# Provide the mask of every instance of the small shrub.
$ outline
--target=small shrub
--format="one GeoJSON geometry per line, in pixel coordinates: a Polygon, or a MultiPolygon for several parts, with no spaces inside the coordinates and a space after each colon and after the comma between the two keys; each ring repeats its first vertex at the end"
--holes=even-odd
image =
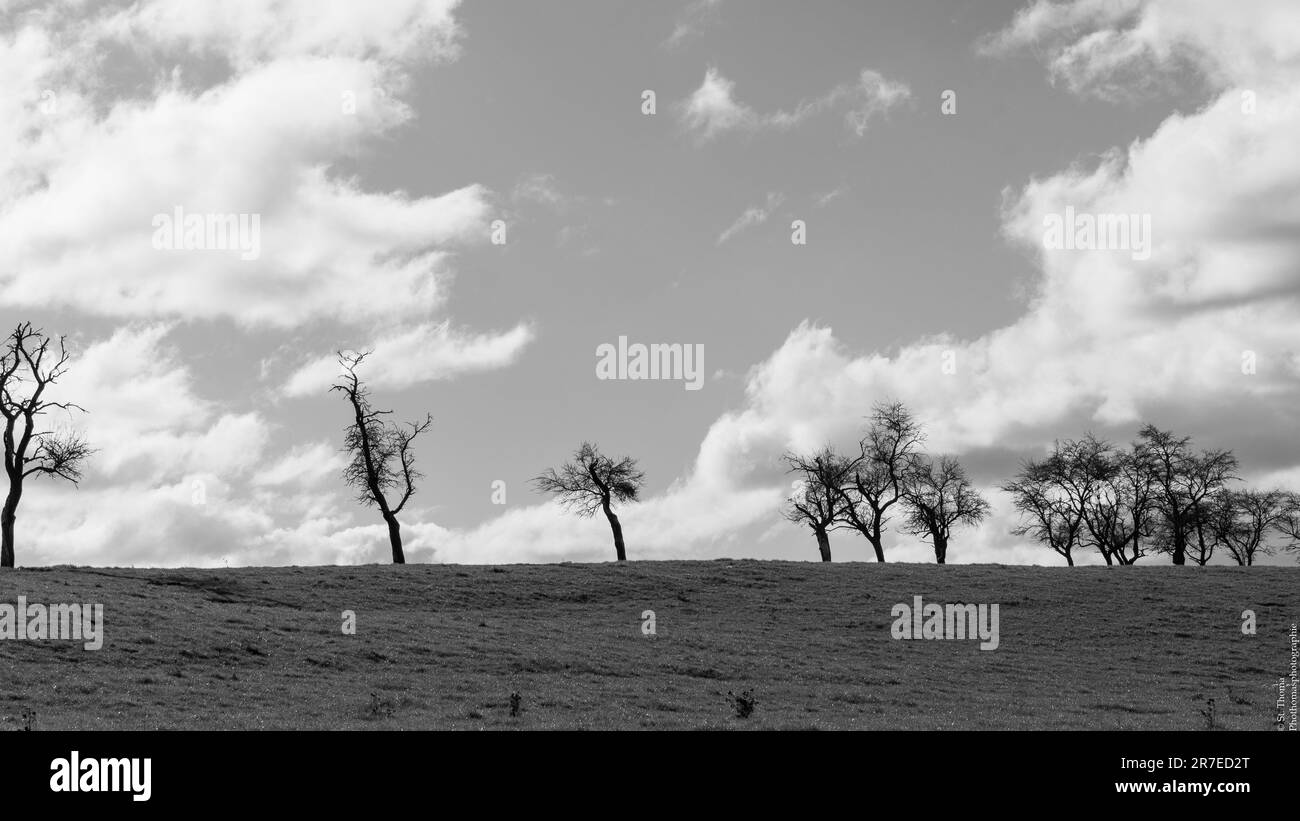
{"type": "Polygon", "coordinates": [[[390,718],[396,713],[396,704],[391,698],[381,698],[376,694],[372,692],[370,695],[370,701],[367,707],[367,714],[371,719],[390,718]]]}
{"type": "Polygon", "coordinates": [[[728,694],[732,699],[736,717],[743,719],[748,718],[752,715],[756,705],[756,701],[751,691],[746,690],[738,695],[728,690],[728,694]]]}
{"type": "Polygon", "coordinates": [[[510,708],[510,717],[518,717],[521,711],[522,698],[520,692],[513,692],[510,696],[509,702],[510,708]]]}
{"type": "Polygon", "coordinates": [[[1206,708],[1199,711],[1205,721],[1205,729],[1210,730],[1216,729],[1215,699],[1209,698],[1206,703],[1206,708]]]}

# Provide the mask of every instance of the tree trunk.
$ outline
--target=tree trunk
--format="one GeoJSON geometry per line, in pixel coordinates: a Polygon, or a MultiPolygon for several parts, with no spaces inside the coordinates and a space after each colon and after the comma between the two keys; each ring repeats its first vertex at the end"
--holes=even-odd
{"type": "Polygon", "coordinates": [[[14,542],[16,511],[21,494],[21,488],[16,491],[12,485],[0,515],[0,568],[11,568],[15,566],[14,542]]]}
{"type": "Polygon", "coordinates": [[[1176,527],[1173,533],[1173,546],[1172,561],[1174,565],[1186,565],[1186,538],[1184,533],[1180,529],[1176,527]]]}
{"type": "Polygon", "coordinates": [[[621,525],[617,516],[606,503],[603,508],[612,530],[614,543],[616,551],[617,561],[626,561],[626,556],[624,540],[621,525]]]}
{"type": "Polygon", "coordinates": [[[880,535],[877,534],[873,537],[868,535],[868,539],[874,550],[876,558],[879,563],[885,563],[885,558],[883,548],[883,541],[880,535]]]}
{"type": "Polygon", "coordinates": [[[832,560],[828,533],[825,529],[819,528],[814,529],[822,562],[831,562],[832,560]]]}
{"type": "Polygon", "coordinates": [[[393,564],[404,564],[405,560],[400,529],[400,525],[396,516],[385,516],[388,527],[392,552],[393,564]]]}
{"type": "Polygon", "coordinates": [[[941,565],[946,563],[946,559],[947,541],[946,537],[935,535],[933,538],[933,544],[935,552],[937,564],[941,565]]]}
{"type": "Polygon", "coordinates": [[[1074,567],[1075,565],[1070,551],[1068,549],[1064,555],[1067,561],[1067,565],[1070,567],[1074,567]]]}

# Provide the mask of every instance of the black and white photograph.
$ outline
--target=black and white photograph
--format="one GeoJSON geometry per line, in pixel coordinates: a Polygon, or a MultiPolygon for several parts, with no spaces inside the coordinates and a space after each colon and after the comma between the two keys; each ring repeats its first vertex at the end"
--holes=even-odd
{"type": "MultiPolygon", "coordinates": [[[[16,784],[50,807],[184,805],[201,757],[245,756],[247,778],[298,750],[352,750],[365,766],[414,767],[426,747],[550,759],[558,742],[585,761],[737,759],[814,756],[916,759],[878,772],[880,796],[933,788],[939,740],[964,731],[963,751],[1043,744],[1017,753],[1027,784],[1055,777],[1066,761],[1093,768],[1070,788],[1120,807],[1130,792],[1186,794],[1222,808],[1294,793],[1297,716],[1297,623],[1300,619],[1300,1],[1271,0],[0,0],[0,407],[6,480],[0,526],[0,738],[16,784]]],[[[511,765],[479,762],[504,785],[511,765]]]]}

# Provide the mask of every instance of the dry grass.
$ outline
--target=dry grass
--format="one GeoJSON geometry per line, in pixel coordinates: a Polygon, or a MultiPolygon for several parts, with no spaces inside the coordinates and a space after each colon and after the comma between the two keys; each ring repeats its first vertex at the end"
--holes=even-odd
{"type": "Polygon", "coordinates": [[[33,729],[716,728],[1205,729],[1205,700],[1217,699],[1217,728],[1271,730],[1277,679],[1290,663],[1286,632],[1300,614],[1300,568],[1065,568],[724,561],[492,567],[437,565],[190,570],[24,569],[0,573],[0,602],[101,602],[105,608],[106,640],[101,652],[85,652],[79,643],[0,641],[6,685],[0,695],[0,728],[21,729],[29,710],[33,729]],[[932,602],[1000,603],[1001,648],[985,653],[972,641],[892,641],[890,608],[919,594],[932,602]],[[1249,607],[1259,615],[1259,635],[1242,636],[1240,614],[1249,607]],[[642,636],[640,615],[655,610],[657,637],[642,636]],[[357,635],[341,634],[343,610],[356,611],[357,635]],[[756,706],[742,719],[734,695],[749,692],[756,706]],[[520,693],[519,715],[511,718],[511,694],[520,693]]]}

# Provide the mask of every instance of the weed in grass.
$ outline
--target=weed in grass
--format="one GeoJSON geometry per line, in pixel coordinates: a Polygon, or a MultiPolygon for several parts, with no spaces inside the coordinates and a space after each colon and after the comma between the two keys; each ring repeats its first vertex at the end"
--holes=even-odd
{"type": "Polygon", "coordinates": [[[390,698],[381,698],[376,694],[372,692],[370,695],[370,701],[367,707],[367,716],[373,719],[388,718],[392,718],[396,711],[396,703],[390,698]]]}
{"type": "Polygon", "coordinates": [[[1205,721],[1205,729],[1210,730],[1216,729],[1215,699],[1209,698],[1206,703],[1206,708],[1199,711],[1205,721]]]}
{"type": "Polygon", "coordinates": [[[756,701],[751,691],[746,690],[738,695],[728,690],[728,694],[732,699],[736,717],[741,719],[748,718],[752,715],[756,705],[756,701]]]}

